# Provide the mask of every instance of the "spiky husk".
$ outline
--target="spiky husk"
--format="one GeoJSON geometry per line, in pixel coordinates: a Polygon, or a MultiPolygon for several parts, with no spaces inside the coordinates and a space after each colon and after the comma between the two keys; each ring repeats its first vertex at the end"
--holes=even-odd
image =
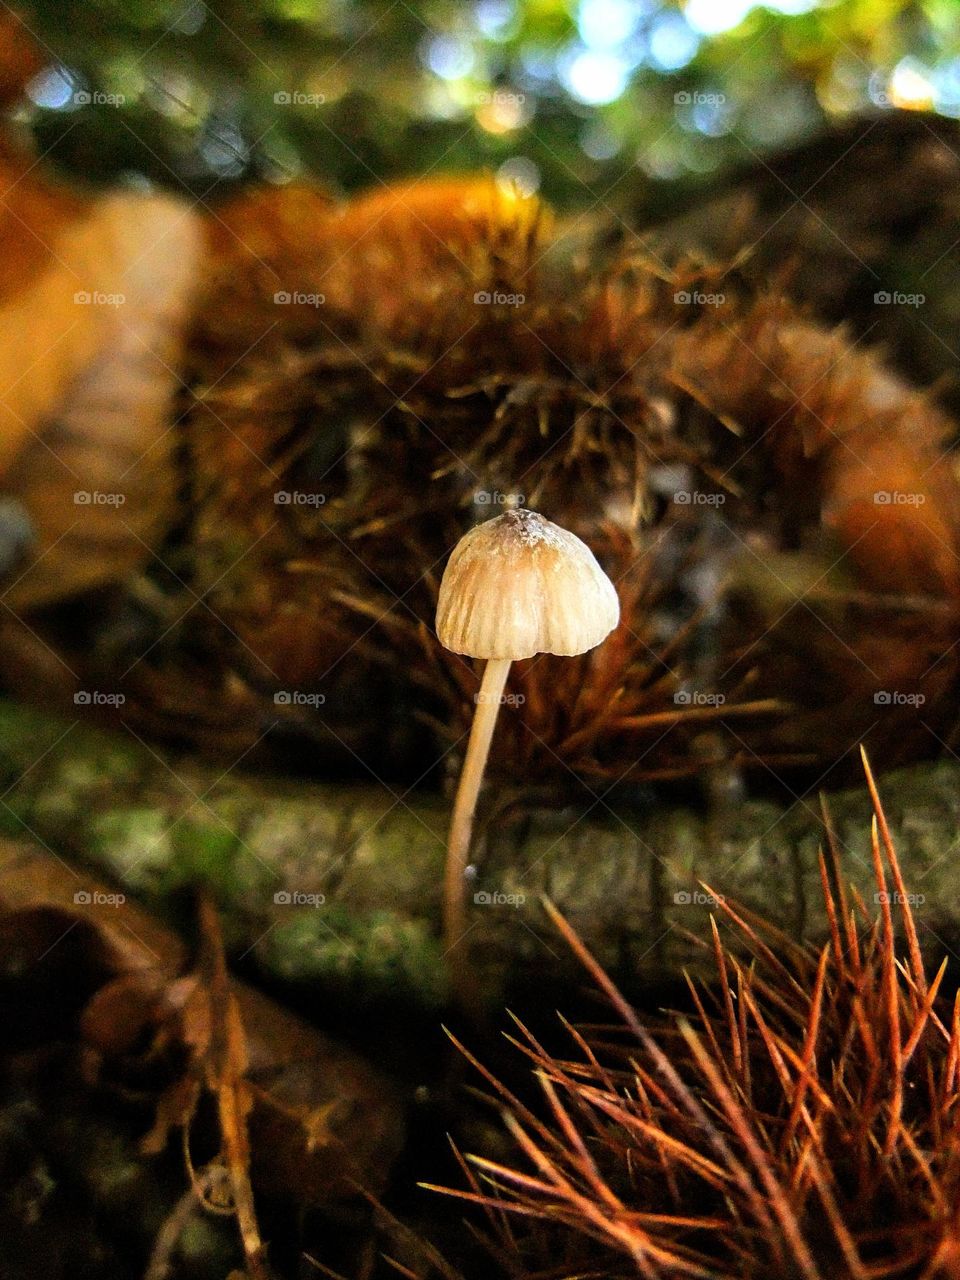
{"type": "Polygon", "coordinates": [[[527,701],[503,726],[493,769],[543,785],[686,776],[711,763],[824,772],[862,735],[881,743],[887,764],[928,753],[952,729],[957,635],[956,481],[942,455],[951,426],[926,396],[895,380],[875,357],[809,321],[777,291],[757,297],[728,270],[659,263],[654,247],[638,243],[610,259],[584,249],[575,225],[557,230],[541,204],[478,179],[390,188],[340,209],[318,193],[247,194],[218,214],[212,233],[212,267],[190,346],[193,399],[186,428],[197,510],[191,533],[196,585],[223,624],[203,638],[221,664],[254,689],[329,688],[322,719],[337,735],[349,725],[362,754],[364,735],[348,693],[385,671],[391,705],[365,726],[375,742],[387,718],[419,712],[440,748],[458,743],[470,719],[476,672],[435,644],[431,625],[442,562],[472,520],[497,506],[477,496],[514,493],[588,541],[621,590],[624,622],[616,637],[582,660],[539,658],[517,665],[510,686],[527,701]],[[276,505],[277,492],[322,494],[322,505],[276,505]],[[880,506],[877,492],[913,495],[880,506]]]}
{"type": "Polygon", "coordinates": [[[714,982],[690,983],[691,1013],[653,1023],[634,1012],[556,911],[553,919],[619,1017],[619,1027],[578,1029],[568,1024],[570,1057],[552,1053],[520,1023],[514,1042],[538,1076],[544,1107],[526,1106],[474,1059],[506,1116],[517,1164],[473,1156],[461,1161],[469,1188],[446,1192],[484,1206],[492,1252],[510,1277],[599,1276],[746,1278],[784,1275],[811,1280],[956,1277],[960,1272],[957,1190],[960,1171],[960,1000],[941,996],[947,960],[931,976],[921,953],[920,928],[868,767],[875,812],[870,844],[876,884],[875,902],[851,901],[840,880],[835,850],[820,858],[831,935],[821,948],[796,944],[773,924],[719,898],[706,947],[714,955],[714,982]]]}

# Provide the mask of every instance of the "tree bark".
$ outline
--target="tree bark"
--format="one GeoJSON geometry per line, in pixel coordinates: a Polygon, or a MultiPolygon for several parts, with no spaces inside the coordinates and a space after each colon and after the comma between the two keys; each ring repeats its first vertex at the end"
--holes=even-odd
{"type": "MultiPolygon", "coordinates": [[[[448,996],[440,932],[441,892],[449,801],[437,795],[402,794],[386,788],[253,778],[143,747],[133,737],[109,735],[83,722],[65,723],[11,704],[0,704],[3,830],[109,874],[122,889],[161,911],[178,889],[199,879],[212,888],[222,912],[228,948],[274,978],[435,1010],[448,996]]],[[[546,922],[540,899],[546,893],[579,930],[588,946],[610,971],[659,983],[697,960],[708,912],[717,908],[703,887],[763,912],[793,935],[816,940],[826,932],[816,858],[824,833],[816,795],[786,804],[755,798],[708,814],[678,804],[610,805],[600,797],[582,811],[527,808],[520,819],[493,817],[496,799],[488,792],[481,801],[475,848],[476,874],[468,908],[469,947],[453,961],[472,965],[488,1006],[499,1007],[516,985],[567,981],[575,971],[546,922]]],[[[960,823],[960,763],[945,759],[881,776],[879,787],[926,944],[940,954],[960,932],[960,877],[953,852],[960,823]]],[[[859,889],[872,915],[876,899],[870,864],[870,802],[865,785],[828,798],[843,877],[859,889]]]]}

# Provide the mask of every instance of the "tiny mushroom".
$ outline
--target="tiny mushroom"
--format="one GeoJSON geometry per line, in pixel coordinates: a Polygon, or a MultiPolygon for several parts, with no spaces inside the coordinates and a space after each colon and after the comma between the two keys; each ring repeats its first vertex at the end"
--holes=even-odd
{"type": "Polygon", "coordinates": [[[440,587],[436,621],[437,636],[445,648],[464,655],[487,660],[455,801],[448,840],[444,887],[444,939],[448,951],[460,940],[465,928],[465,883],[473,818],[491,740],[511,662],[539,654],[578,655],[598,646],[619,622],[619,603],[615,588],[588,547],[579,538],[535,512],[518,507],[473,528],[457,544],[446,567],[440,587]]]}

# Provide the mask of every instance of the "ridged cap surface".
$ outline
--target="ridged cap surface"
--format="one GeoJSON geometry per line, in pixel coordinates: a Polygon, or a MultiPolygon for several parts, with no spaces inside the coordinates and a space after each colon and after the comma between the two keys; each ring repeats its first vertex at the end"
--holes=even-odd
{"type": "Polygon", "coordinates": [[[453,550],[441,581],[436,620],[437,635],[443,645],[452,651],[477,658],[520,660],[542,652],[574,656],[596,647],[619,622],[619,603],[615,588],[584,541],[536,513],[520,507],[470,529],[453,550]]]}

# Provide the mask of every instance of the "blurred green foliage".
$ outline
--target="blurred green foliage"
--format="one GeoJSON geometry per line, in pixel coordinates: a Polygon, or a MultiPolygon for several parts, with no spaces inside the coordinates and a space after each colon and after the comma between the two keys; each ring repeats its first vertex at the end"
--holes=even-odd
{"type": "Polygon", "coordinates": [[[49,54],[49,66],[32,81],[25,120],[61,164],[94,180],[152,181],[205,196],[214,186],[255,177],[281,183],[308,171],[344,191],[405,174],[491,168],[566,205],[606,200],[622,180],[696,178],[813,135],[829,118],[901,104],[960,116],[960,5],[954,0],[766,0],[515,0],[132,0],[30,0],[21,11],[49,54]]]}

